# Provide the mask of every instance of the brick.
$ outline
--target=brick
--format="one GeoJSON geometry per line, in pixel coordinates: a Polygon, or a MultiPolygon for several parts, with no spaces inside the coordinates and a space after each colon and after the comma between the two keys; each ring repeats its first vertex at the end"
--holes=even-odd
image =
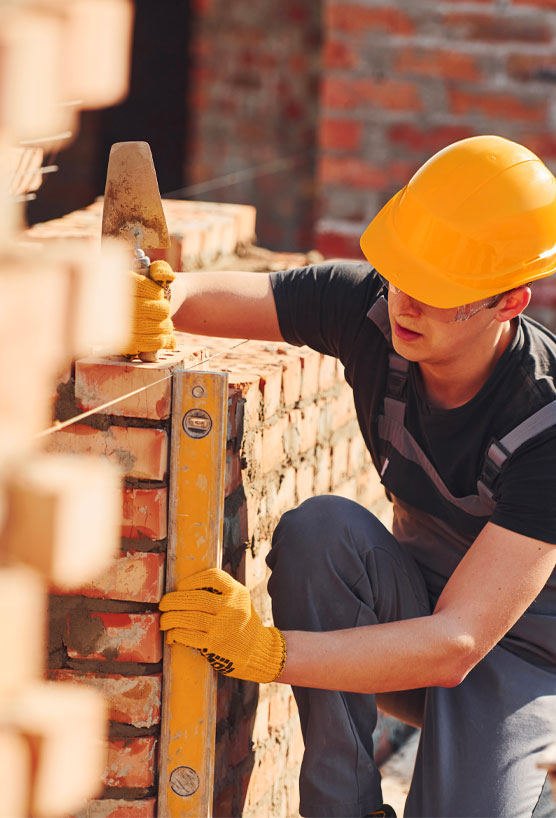
{"type": "Polygon", "coordinates": [[[270,513],[276,517],[280,516],[289,509],[295,506],[296,502],[296,470],[293,466],[289,466],[281,473],[275,484],[269,484],[267,488],[268,506],[270,513]]]}
{"type": "Polygon", "coordinates": [[[159,662],[162,657],[162,641],[159,629],[159,613],[148,612],[138,614],[72,611],[68,616],[64,639],[69,657],[73,659],[93,659],[153,663],[159,662]]]}
{"type": "Polygon", "coordinates": [[[270,418],[278,411],[281,402],[282,376],[282,368],[279,364],[270,366],[267,364],[263,367],[258,366],[258,362],[254,360],[252,366],[260,376],[260,387],[262,395],[263,409],[263,417],[265,420],[270,418]]]}
{"type": "Polygon", "coordinates": [[[354,151],[360,148],[363,131],[363,123],[359,121],[351,119],[342,119],[322,118],[319,124],[319,143],[321,148],[325,150],[354,151]]]}
{"type": "Polygon", "coordinates": [[[553,82],[556,78],[556,58],[553,54],[543,55],[523,54],[513,53],[508,56],[506,63],[506,72],[508,76],[521,81],[542,81],[553,82]]]}
{"type": "Polygon", "coordinates": [[[350,44],[343,41],[328,39],[324,44],[322,61],[324,69],[355,69],[360,66],[361,60],[356,51],[352,48],[350,44]]]}
{"type": "Polygon", "coordinates": [[[397,50],[394,68],[396,74],[408,74],[456,80],[479,81],[482,77],[482,72],[479,67],[476,58],[471,55],[451,51],[434,49],[421,49],[413,47],[406,47],[397,50]]]}
{"type": "Polygon", "coordinates": [[[315,470],[313,466],[305,461],[300,464],[298,468],[296,478],[296,483],[297,503],[299,504],[310,497],[314,495],[315,470]]]}
{"type": "Polygon", "coordinates": [[[268,704],[268,719],[270,727],[275,730],[286,724],[289,720],[289,691],[281,685],[269,699],[268,704]]]}
{"type": "Polygon", "coordinates": [[[31,764],[30,749],[27,741],[13,730],[4,726],[0,732],[0,783],[2,795],[2,816],[6,818],[13,816],[22,816],[28,814],[31,764]]]}
{"type": "Polygon", "coordinates": [[[300,351],[302,355],[301,360],[302,367],[301,388],[301,392],[300,396],[302,400],[313,397],[318,393],[318,380],[321,355],[316,351],[303,346],[300,351]]]}
{"type": "Polygon", "coordinates": [[[318,450],[317,459],[317,464],[315,478],[315,494],[327,494],[331,489],[331,453],[329,447],[323,447],[318,450]]]}
{"type": "MultiPolygon", "coordinates": [[[[241,397],[243,413],[243,423],[249,425],[258,422],[261,408],[262,396],[260,385],[260,379],[257,373],[238,372],[233,366],[229,369],[222,369],[229,372],[229,380],[230,388],[238,391],[241,397]]],[[[225,367],[225,363],[220,365],[225,367]]]]}
{"type": "Polygon", "coordinates": [[[145,489],[138,489],[125,487],[123,491],[122,530],[122,537],[135,539],[145,537],[154,540],[164,539],[167,535],[167,488],[145,489]]]}
{"type": "Polygon", "coordinates": [[[264,429],[262,433],[262,471],[265,474],[279,467],[283,462],[285,457],[284,436],[287,420],[286,416],[278,419],[270,426],[264,429]]]}
{"type": "Polygon", "coordinates": [[[9,511],[2,540],[3,557],[26,563],[40,572],[44,577],[69,588],[89,580],[109,565],[119,546],[118,536],[120,480],[113,467],[98,458],[78,457],[38,453],[12,465],[6,485],[6,498],[9,511]]]}
{"type": "Polygon", "coordinates": [[[319,373],[319,392],[325,391],[331,388],[336,383],[336,358],[328,355],[322,355],[319,373]]]}
{"type": "Polygon", "coordinates": [[[148,728],[160,723],[161,703],[161,673],[150,676],[124,676],[117,674],[110,674],[90,673],[64,669],[48,671],[48,678],[53,681],[70,682],[79,685],[88,684],[100,690],[108,704],[110,721],[132,725],[138,728],[148,728]]]}
{"type": "Polygon", "coordinates": [[[300,357],[294,353],[285,353],[281,360],[282,366],[282,382],[281,386],[282,392],[282,399],[284,407],[288,408],[297,404],[300,398],[301,388],[301,377],[302,369],[300,357]]]}
{"type": "Polygon", "coordinates": [[[40,577],[32,570],[20,564],[0,566],[0,633],[2,649],[9,661],[5,661],[0,678],[0,699],[5,702],[16,692],[35,679],[40,677],[45,656],[44,636],[46,627],[46,599],[40,577]]]}
{"type": "Polygon", "coordinates": [[[249,755],[251,748],[251,721],[245,717],[240,724],[239,729],[236,734],[232,736],[228,760],[229,765],[233,767],[239,764],[245,758],[249,755]]]}
{"type": "Polygon", "coordinates": [[[222,789],[216,791],[214,795],[213,807],[212,812],[213,818],[229,818],[229,816],[233,815],[233,800],[235,793],[235,786],[230,785],[222,789]]]}
{"type": "Polygon", "coordinates": [[[364,257],[360,247],[360,237],[363,229],[357,229],[346,231],[342,229],[321,229],[317,228],[315,240],[316,249],[326,258],[341,258],[356,259],[362,261],[364,257]]]}
{"type": "Polygon", "coordinates": [[[228,496],[242,484],[242,471],[241,460],[239,452],[233,452],[228,448],[226,455],[225,474],[225,496],[228,496]]]}
{"type": "Polygon", "coordinates": [[[304,751],[304,744],[300,726],[296,723],[293,733],[290,737],[287,753],[287,768],[292,769],[302,762],[304,751]]]}
{"type": "Polygon", "coordinates": [[[153,736],[121,739],[110,739],[108,743],[108,761],[103,777],[103,783],[108,787],[135,788],[150,788],[154,783],[156,759],[155,754],[157,741],[153,736]]]}
{"type": "Polygon", "coordinates": [[[364,441],[362,435],[358,434],[349,441],[348,454],[348,474],[353,475],[358,475],[362,469],[369,467],[371,464],[370,456],[364,441]]]}
{"type": "Polygon", "coordinates": [[[358,502],[359,502],[358,482],[356,476],[334,485],[333,493],[338,496],[358,502]]]}
{"type": "Polygon", "coordinates": [[[314,403],[308,403],[301,412],[301,416],[298,420],[299,440],[299,452],[304,453],[312,449],[317,445],[319,432],[319,407],[314,403]]]}
{"type": "Polygon", "coordinates": [[[556,9],[556,0],[513,0],[513,4],[517,6],[532,6],[540,8],[552,9],[556,9]]]}
{"type": "Polygon", "coordinates": [[[372,507],[374,503],[385,500],[385,490],[380,480],[379,475],[374,466],[370,466],[365,470],[357,475],[359,501],[368,508],[372,507]]]}
{"type": "Polygon", "coordinates": [[[431,154],[454,142],[474,135],[474,131],[471,127],[463,125],[453,126],[439,126],[431,128],[423,128],[410,122],[393,124],[388,131],[388,138],[389,142],[419,153],[431,154]]]}
{"type": "Polygon", "coordinates": [[[332,484],[335,492],[337,486],[339,486],[343,481],[344,476],[347,474],[348,452],[348,448],[349,442],[347,437],[345,437],[335,442],[332,449],[332,484]]]}
{"type": "Polygon", "coordinates": [[[545,121],[547,116],[547,99],[520,99],[514,95],[501,93],[469,92],[451,87],[448,91],[451,112],[458,114],[483,114],[488,117],[540,123],[545,121]]]}
{"type": "Polygon", "coordinates": [[[401,10],[387,6],[381,7],[369,7],[360,3],[327,2],[326,7],[326,23],[328,30],[362,34],[376,31],[381,34],[409,35],[414,32],[414,26],[410,17],[401,10]]]}
{"type": "Polygon", "coordinates": [[[295,460],[299,454],[300,448],[300,438],[301,432],[300,428],[302,416],[302,412],[298,409],[294,409],[288,413],[288,421],[284,433],[284,445],[286,456],[291,460],[295,460]]]}
{"type": "Polygon", "coordinates": [[[356,157],[323,155],[319,162],[319,176],[322,184],[338,185],[369,190],[386,190],[392,185],[405,185],[409,180],[417,168],[414,163],[400,160],[391,163],[387,166],[376,164],[356,157]]]}
{"type": "Polygon", "coordinates": [[[78,813],[75,813],[75,818],[156,818],[156,798],[152,797],[140,800],[106,799],[89,801],[84,809],[78,813]]]}
{"type": "Polygon", "coordinates": [[[416,112],[422,110],[423,105],[418,87],[414,83],[401,81],[393,79],[350,79],[331,76],[324,78],[321,91],[322,107],[339,110],[366,109],[370,106],[396,111],[409,111],[416,112]]]}
{"type": "Polygon", "coordinates": [[[206,355],[204,349],[187,347],[184,343],[182,334],[177,333],[178,347],[173,351],[163,351],[159,353],[160,360],[156,363],[123,360],[121,356],[111,356],[103,358],[82,358],[75,362],[75,397],[80,408],[84,410],[95,409],[106,403],[136,390],[143,390],[137,394],[111,405],[107,411],[110,415],[134,417],[156,420],[169,418],[171,406],[171,373],[173,367],[198,363],[206,355]]]}
{"type": "Polygon", "coordinates": [[[337,429],[346,425],[356,417],[352,390],[349,386],[345,385],[339,393],[330,400],[330,408],[332,428],[337,429]]]}
{"type": "Polygon", "coordinates": [[[165,554],[159,553],[128,551],[116,558],[105,573],[92,582],[68,590],[54,586],[50,586],[50,593],[59,594],[65,594],[69,593],[90,598],[98,598],[153,603],[158,603],[164,591],[165,554]]]}
{"type": "Polygon", "coordinates": [[[140,479],[163,480],[166,476],[168,456],[168,435],[164,430],[156,429],[110,426],[106,431],[92,428],[83,424],[75,424],[69,428],[61,430],[49,436],[46,440],[45,450],[49,452],[95,455],[102,455],[120,468],[123,475],[140,479]]]}
{"type": "Polygon", "coordinates": [[[278,770],[278,765],[274,755],[270,750],[266,750],[250,774],[247,790],[245,806],[247,809],[258,804],[265,794],[271,787],[277,776],[278,770]]]}
{"type": "Polygon", "coordinates": [[[541,43],[552,43],[553,36],[550,28],[542,17],[531,18],[521,15],[512,17],[500,14],[470,13],[448,13],[443,16],[442,23],[445,35],[451,41],[458,39],[469,40],[473,42],[499,43],[512,42],[541,43]]]}

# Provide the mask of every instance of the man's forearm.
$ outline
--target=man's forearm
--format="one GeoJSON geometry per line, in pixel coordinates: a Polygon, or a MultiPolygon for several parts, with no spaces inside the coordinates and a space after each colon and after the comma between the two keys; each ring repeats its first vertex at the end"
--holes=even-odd
{"type": "Polygon", "coordinates": [[[200,335],[282,341],[269,275],[259,273],[208,271],[199,273],[179,273],[172,285],[172,316],[176,330],[200,335]]]}
{"type": "Polygon", "coordinates": [[[439,615],[337,631],[315,632],[288,631],[284,634],[287,646],[287,661],[283,672],[277,681],[299,686],[367,693],[374,693],[405,690],[433,686],[454,686],[462,680],[472,664],[470,640],[461,636],[450,636],[450,627],[445,618],[439,615]]]}

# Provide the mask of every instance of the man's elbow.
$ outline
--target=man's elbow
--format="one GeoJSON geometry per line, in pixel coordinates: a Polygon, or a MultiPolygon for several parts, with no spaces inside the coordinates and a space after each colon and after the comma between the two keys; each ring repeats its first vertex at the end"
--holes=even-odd
{"type": "Polygon", "coordinates": [[[442,680],[437,686],[449,688],[458,686],[466,677],[482,658],[484,654],[480,649],[475,638],[469,634],[459,634],[450,640],[445,648],[444,660],[439,666],[443,667],[442,680]]]}

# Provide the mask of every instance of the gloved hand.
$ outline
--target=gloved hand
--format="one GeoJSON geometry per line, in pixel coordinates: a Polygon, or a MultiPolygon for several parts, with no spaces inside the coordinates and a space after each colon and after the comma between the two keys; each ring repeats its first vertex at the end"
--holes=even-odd
{"type": "Polygon", "coordinates": [[[165,293],[169,293],[169,285],[176,278],[168,262],[158,260],[151,263],[149,270],[150,278],[134,272],[129,273],[133,278],[134,289],[133,300],[133,319],[132,336],[129,343],[122,353],[128,355],[135,355],[143,352],[154,352],[160,349],[174,349],[176,345],[170,313],[170,301],[165,297],[165,293]]]}
{"type": "Polygon", "coordinates": [[[159,605],[162,614],[160,628],[168,631],[167,638],[168,643],[179,643],[199,650],[215,669],[226,675],[261,683],[274,681],[283,671],[286,658],[286,644],[281,631],[274,627],[265,627],[253,607],[247,588],[221,569],[209,569],[191,576],[179,584],[178,590],[164,595],[159,605]]]}

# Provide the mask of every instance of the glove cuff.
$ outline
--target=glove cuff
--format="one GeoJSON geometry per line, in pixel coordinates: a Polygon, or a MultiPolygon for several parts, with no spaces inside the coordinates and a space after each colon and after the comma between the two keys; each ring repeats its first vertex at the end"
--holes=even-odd
{"type": "Polygon", "coordinates": [[[274,626],[264,628],[265,638],[251,651],[247,663],[247,673],[240,678],[246,678],[261,683],[269,683],[274,681],[282,674],[286,660],[286,644],[282,632],[274,626]]]}

